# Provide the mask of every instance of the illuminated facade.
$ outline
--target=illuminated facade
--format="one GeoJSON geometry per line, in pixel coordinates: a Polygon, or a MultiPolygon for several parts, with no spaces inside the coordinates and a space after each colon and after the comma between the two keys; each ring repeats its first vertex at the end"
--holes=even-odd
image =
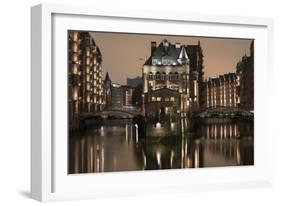
{"type": "Polygon", "coordinates": [[[227,73],[229,74],[220,75],[219,77],[211,78],[205,82],[205,96],[206,108],[227,107],[237,107],[239,104],[239,97],[237,91],[237,90],[239,83],[239,79],[235,73],[227,73]]]}
{"type": "Polygon", "coordinates": [[[129,111],[135,109],[135,105],[133,103],[133,96],[134,88],[131,87],[126,85],[121,85],[116,83],[112,83],[107,73],[107,78],[106,76],[107,81],[105,81],[106,93],[106,109],[109,110],[129,111]]]}
{"type": "Polygon", "coordinates": [[[76,115],[83,113],[95,112],[102,111],[105,105],[104,96],[103,75],[102,60],[102,56],[100,51],[94,40],[88,32],[71,31],[69,34],[68,50],[69,76],[68,86],[69,96],[69,117],[70,123],[74,119],[76,115]]]}
{"type": "Polygon", "coordinates": [[[203,56],[200,42],[196,45],[185,46],[178,43],[172,44],[166,40],[164,40],[157,46],[156,42],[151,42],[151,55],[147,60],[143,66],[143,108],[145,114],[153,113],[157,110],[162,110],[166,113],[176,112],[185,115],[189,112],[198,110],[201,104],[200,97],[201,99],[200,89],[203,82],[202,78],[203,74],[203,56]]]}
{"type": "Polygon", "coordinates": [[[240,98],[240,103],[239,107],[248,110],[254,110],[254,41],[252,41],[250,47],[250,56],[244,55],[241,60],[236,66],[237,70],[237,74],[240,80],[240,85],[238,89],[240,98]]]}

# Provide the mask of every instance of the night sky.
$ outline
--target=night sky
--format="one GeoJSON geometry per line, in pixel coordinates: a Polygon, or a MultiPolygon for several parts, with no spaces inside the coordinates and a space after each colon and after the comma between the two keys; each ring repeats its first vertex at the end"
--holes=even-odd
{"type": "Polygon", "coordinates": [[[186,45],[190,45],[197,44],[199,40],[203,50],[205,79],[211,77],[230,72],[235,72],[237,63],[245,54],[249,55],[250,51],[250,46],[251,40],[247,39],[237,39],[215,38],[198,37],[178,36],[150,35],[129,34],[115,33],[91,32],[91,34],[101,51],[103,59],[103,64],[104,74],[108,72],[113,83],[126,84],[126,77],[132,78],[142,75],[142,66],[147,58],[150,56],[150,49],[151,41],[156,41],[157,45],[164,39],[166,39],[173,44],[177,42],[186,45]]]}

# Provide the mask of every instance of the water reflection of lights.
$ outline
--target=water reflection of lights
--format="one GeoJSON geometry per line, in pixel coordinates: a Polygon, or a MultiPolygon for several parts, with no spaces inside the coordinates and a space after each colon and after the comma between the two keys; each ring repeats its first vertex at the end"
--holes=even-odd
{"type": "Polygon", "coordinates": [[[171,130],[175,130],[176,123],[174,122],[172,122],[171,125],[171,130]]]}
{"type": "Polygon", "coordinates": [[[174,152],[175,151],[171,150],[170,163],[171,168],[173,168],[173,162],[174,156],[174,152]]]}
{"type": "Polygon", "coordinates": [[[194,161],[195,165],[195,168],[199,168],[199,149],[200,148],[196,147],[195,151],[195,155],[194,159],[195,157],[195,163],[194,161]]]}
{"type": "Polygon", "coordinates": [[[199,150],[200,140],[198,139],[196,140],[195,141],[195,145],[194,160],[194,164],[195,168],[199,168],[199,159],[200,155],[199,150]]]}
{"type": "Polygon", "coordinates": [[[102,145],[101,154],[101,172],[105,171],[104,170],[104,148],[102,145]]]}
{"type": "Polygon", "coordinates": [[[191,162],[190,157],[187,157],[187,168],[190,168],[191,166],[191,162]]]}
{"type": "Polygon", "coordinates": [[[91,145],[90,150],[90,170],[92,173],[94,166],[93,167],[94,154],[93,145],[91,145]]]}
{"type": "Polygon", "coordinates": [[[104,128],[105,127],[101,126],[100,131],[101,136],[104,136],[104,128]]]}
{"type": "Polygon", "coordinates": [[[127,123],[125,126],[125,134],[126,142],[128,143],[129,130],[129,126],[127,123]]]}
{"type": "Polygon", "coordinates": [[[181,128],[178,133],[180,140],[177,144],[177,148],[164,146],[158,147],[148,144],[141,144],[141,132],[138,134],[138,125],[132,122],[119,126],[101,126],[93,130],[89,130],[89,133],[81,135],[77,139],[73,138],[70,150],[71,159],[70,164],[70,173],[98,172],[109,171],[116,171],[123,170],[124,166],[124,157],[128,164],[128,170],[136,170],[140,169],[144,170],[170,168],[177,168],[204,167],[222,165],[236,165],[251,164],[252,159],[244,151],[249,148],[249,144],[253,142],[253,136],[247,127],[240,133],[240,125],[229,123],[216,124],[216,123],[203,125],[195,139],[191,139],[186,138],[188,134],[183,126],[184,122],[182,119],[180,122],[169,122],[164,124],[159,122],[149,125],[159,132],[168,129],[169,123],[171,127],[181,128]],[[111,137],[112,133],[124,138],[119,141],[119,139],[111,137]],[[114,150],[107,148],[109,144],[114,144],[114,150]],[[121,153],[115,152],[119,148],[123,149],[121,153]],[[241,135],[244,139],[235,139],[241,135]],[[248,132],[246,137],[244,134],[244,130],[248,132]],[[134,155],[132,159],[130,155],[134,155]],[[201,138],[203,136],[208,138],[201,138]]]}
{"type": "Polygon", "coordinates": [[[136,143],[138,143],[138,125],[136,124],[134,125],[136,129],[135,139],[136,137],[136,143]]]}
{"type": "Polygon", "coordinates": [[[214,136],[216,140],[217,138],[217,125],[215,125],[214,128],[214,136]]]}
{"type": "Polygon", "coordinates": [[[113,159],[113,167],[116,171],[117,165],[117,158],[114,154],[113,159]]]}
{"type": "Polygon", "coordinates": [[[232,137],[232,129],[233,129],[231,124],[230,126],[229,124],[230,137],[232,137]]]}
{"type": "Polygon", "coordinates": [[[158,150],[156,154],[157,163],[160,169],[161,169],[161,154],[158,150]]]}
{"type": "Polygon", "coordinates": [[[240,165],[241,163],[241,159],[239,147],[240,146],[236,145],[236,152],[237,164],[240,165]]]}
{"type": "Polygon", "coordinates": [[[146,168],[146,163],[147,165],[146,160],[146,156],[144,152],[145,151],[142,151],[143,161],[143,170],[147,169],[146,168]]]}

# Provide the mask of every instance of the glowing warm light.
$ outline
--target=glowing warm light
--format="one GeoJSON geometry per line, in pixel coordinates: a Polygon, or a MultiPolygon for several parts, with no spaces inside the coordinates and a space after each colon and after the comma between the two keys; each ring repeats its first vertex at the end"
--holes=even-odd
{"type": "Polygon", "coordinates": [[[161,128],[161,123],[159,122],[156,123],[156,127],[157,129],[161,128]]]}
{"type": "Polygon", "coordinates": [[[101,172],[104,172],[104,148],[102,145],[101,154],[101,172]]]}
{"type": "Polygon", "coordinates": [[[160,169],[161,167],[161,153],[158,151],[156,154],[157,163],[160,169]]]}
{"type": "Polygon", "coordinates": [[[147,169],[146,168],[146,163],[147,165],[146,160],[146,156],[144,152],[142,152],[143,156],[143,170],[147,169]]]}
{"type": "Polygon", "coordinates": [[[136,129],[136,143],[138,143],[138,125],[136,124],[134,125],[136,129]]]}
{"type": "Polygon", "coordinates": [[[171,124],[171,130],[174,130],[176,125],[175,121],[174,123],[173,121],[171,124]]]}
{"type": "Polygon", "coordinates": [[[174,151],[172,149],[170,159],[170,163],[171,169],[173,167],[173,163],[174,155],[174,151]]]}
{"type": "Polygon", "coordinates": [[[78,89],[79,88],[75,87],[73,89],[73,100],[78,100],[78,89]]]}
{"type": "Polygon", "coordinates": [[[104,127],[102,125],[100,129],[101,136],[104,136],[104,127]]]}
{"type": "Polygon", "coordinates": [[[195,79],[194,82],[194,95],[197,96],[197,83],[195,79]]]}

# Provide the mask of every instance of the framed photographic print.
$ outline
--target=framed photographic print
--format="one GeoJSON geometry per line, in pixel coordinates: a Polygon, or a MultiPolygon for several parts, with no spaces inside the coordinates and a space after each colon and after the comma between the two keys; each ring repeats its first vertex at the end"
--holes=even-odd
{"type": "Polygon", "coordinates": [[[270,135],[266,109],[271,103],[264,97],[271,85],[270,78],[272,67],[272,20],[264,18],[198,15],[173,12],[168,16],[162,12],[131,11],[47,4],[43,4],[32,8],[32,144],[31,158],[32,164],[31,192],[33,198],[41,201],[88,198],[166,192],[193,191],[264,186],[270,186],[272,178],[272,147],[273,139],[270,135]]]}

